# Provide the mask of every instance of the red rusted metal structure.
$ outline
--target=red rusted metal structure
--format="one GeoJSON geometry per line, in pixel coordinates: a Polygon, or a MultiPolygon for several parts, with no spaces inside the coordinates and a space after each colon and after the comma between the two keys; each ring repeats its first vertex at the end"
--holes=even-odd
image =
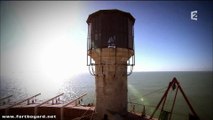
{"type": "Polygon", "coordinates": [[[171,120],[174,107],[175,104],[178,91],[180,90],[180,91],[184,98],[187,103],[187,105],[188,105],[190,109],[193,114],[193,119],[199,120],[199,118],[197,114],[193,108],[187,97],[179,83],[175,77],[174,77],[172,81],[170,82],[168,87],[161,99],[160,101],[156,107],[154,111],[150,117],[149,119],[151,120],[156,112],[159,108],[162,102],[162,106],[161,111],[163,111],[167,97],[169,90],[171,89],[175,90],[176,88],[176,91],[175,96],[173,101],[172,106],[170,113],[169,120],[171,120]]]}

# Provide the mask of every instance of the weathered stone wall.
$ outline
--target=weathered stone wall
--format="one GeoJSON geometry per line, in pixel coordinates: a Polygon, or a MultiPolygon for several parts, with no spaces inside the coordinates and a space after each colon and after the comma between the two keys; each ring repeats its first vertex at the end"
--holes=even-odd
{"type": "Polygon", "coordinates": [[[133,55],[133,51],[127,49],[121,48],[103,48],[101,49],[96,49],[89,51],[89,55],[95,60],[96,67],[95,65],[96,77],[96,103],[97,119],[101,120],[105,117],[104,116],[108,118],[108,120],[124,120],[125,116],[127,113],[127,60],[133,55]]]}

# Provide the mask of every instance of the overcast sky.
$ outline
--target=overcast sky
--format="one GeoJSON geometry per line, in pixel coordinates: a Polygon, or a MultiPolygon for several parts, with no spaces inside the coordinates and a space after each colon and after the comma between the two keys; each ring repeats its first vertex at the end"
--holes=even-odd
{"type": "Polygon", "coordinates": [[[80,73],[89,73],[86,64],[87,25],[86,20],[90,14],[101,9],[119,9],[123,11],[129,12],[134,16],[136,20],[134,28],[135,33],[134,37],[135,41],[136,63],[133,71],[213,71],[213,55],[212,51],[213,45],[213,6],[212,2],[174,2],[164,1],[166,2],[139,1],[135,2],[113,1],[86,2],[72,1],[43,1],[33,2],[23,1],[1,2],[1,78],[8,78],[20,80],[26,79],[26,84],[35,84],[31,81],[38,81],[37,84],[43,80],[50,79],[53,85],[57,86],[60,80],[69,78],[80,73]],[[191,11],[198,10],[198,21],[191,20],[191,11]]]}

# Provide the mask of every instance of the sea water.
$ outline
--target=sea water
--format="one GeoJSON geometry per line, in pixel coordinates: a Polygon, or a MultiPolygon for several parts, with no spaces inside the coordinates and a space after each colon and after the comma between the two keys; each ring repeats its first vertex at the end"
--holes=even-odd
{"type": "MultiPolygon", "coordinates": [[[[128,77],[128,110],[131,111],[133,110],[133,105],[135,105],[135,112],[142,113],[144,107],[145,105],[145,111],[147,115],[151,115],[156,107],[168,86],[170,81],[175,77],[176,77],[180,84],[183,90],[198,116],[203,120],[213,120],[213,111],[212,113],[213,105],[213,93],[212,95],[213,87],[213,76],[212,72],[135,72],[128,77]]],[[[55,94],[64,92],[63,100],[66,101],[73,99],[79,96],[84,93],[87,93],[87,95],[84,99],[84,104],[95,103],[95,78],[89,74],[78,74],[80,75],[72,78],[72,79],[65,81],[60,87],[55,94]]],[[[180,91],[178,91],[177,98],[175,103],[173,112],[172,117],[173,120],[188,120],[188,114],[191,113],[190,109],[182,95],[180,91]]],[[[25,90],[27,88],[23,88],[18,84],[14,84],[17,86],[11,86],[10,82],[5,83],[1,78],[1,87],[3,83],[4,88],[1,88],[1,92],[1,97],[6,95],[13,94],[15,99],[20,99],[27,96],[32,94],[30,92],[25,90]]],[[[173,103],[175,92],[175,90],[171,90],[168,94],[167,99],[165,103],[164,110],[167,111],[171,111],[171,107],[173,103]]],[[[158,118],[162,106],[161,105],[154,116],[158,118]]],[[[45,98],[49,98],[53,96],[46,95],[45,98]]],[[[37,87],[43,87],[41,86],[34,86],[37,87]]]]}
{"type": "MultiPolygon", "coordinates": [[[[213,76],[212,72],[134,72],[128,79],[129,100],[131,97],[139,98],[134,100],[137,102],[142,104],[146,106],[147,110],[146,109],[147,114],[151,114],[159,102],[169,84],[169,82],[174,78],[172,77],[176,77],[188,99],[197,113],[201,120],[212,120],[213,118],[212,112],[213,106],[213,93],[212,95],[213,87],[213,76]]],[[[190,113],[190,109],[182,95],[180,91],[178,91],[178,93],[173,112],[173,120],[187,120],[188,118],[188,113],[190,113]]],[[[171,107],[174,99],[175,91],[171,90],[168,94],[166,103],[164,109],[167,111],[171,111],[171,107]]],[[[142,111],[142,105],[141,108],[137,108],[138,112],[142,111]]],[[[158,114],[156,114],[156,118],[159,114],[159,110],[158,109],[158,114]]],[[[136,106],[139,107],[141,106],[136,106]]]]}

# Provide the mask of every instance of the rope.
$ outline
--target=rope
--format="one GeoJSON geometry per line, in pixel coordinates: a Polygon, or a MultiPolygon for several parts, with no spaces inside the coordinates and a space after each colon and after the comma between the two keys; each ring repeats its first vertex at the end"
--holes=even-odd
{"type": "MultiPolygon", "coordinates": [[[[160,91],[161,91],[166,88],[168,87],[163,87],[165,88],[158,89],[144,95],[142,97],[148,96],[152,94],[157,93],[160,91]]],[[[134,98],[130,100],[132,101],[137,99],[141,99],[137,97],[138,98],[134,98]]]]}
{"type": "Polygon", "coordinates": [[[91,116],[90,119],[91,120],[93,119],[93,115],[97,113],[95,113],[95,108],[94,111],[93,111],[91,116]]]}
{"type": "MultiPolygon", "coordinates": [[[[157,107],[153,105],[146,105],[138,103],[133,102],[129,102],[129,103],[137,105],[145,106],[155,108],[157,107]]],[[[158,108],[159,111],[161,108],[158,108]]]]}
{"type": "Polygon", "coordinates": [[[173,114],[179,116],[183,116],[188,117],[188,115],[182,113],[174,112],[173,113],[173,114]]]}
{"type": "Polygon", "coordinates": [[[79,119],[90,116],[90,114],[84,115],[92,108],[90,107],[87,111],[82,114],[82,116],[72,119],[73,120],[79,120],[77,119],[81,120],[79,119]]]}
{"type": "MultiPolygon", "coordinates": [[[[173,93],[171,90],[169,93],[168,91],[166,102],[164,108],[164,110],[167,109],[173,105],[171,105],[173,101],[172,99],[173,98],[172,95],[173,97],[172,93],[173,93]]],[[[170,111],[169,110],[169,112],[170,112],[170,111]]]]}

